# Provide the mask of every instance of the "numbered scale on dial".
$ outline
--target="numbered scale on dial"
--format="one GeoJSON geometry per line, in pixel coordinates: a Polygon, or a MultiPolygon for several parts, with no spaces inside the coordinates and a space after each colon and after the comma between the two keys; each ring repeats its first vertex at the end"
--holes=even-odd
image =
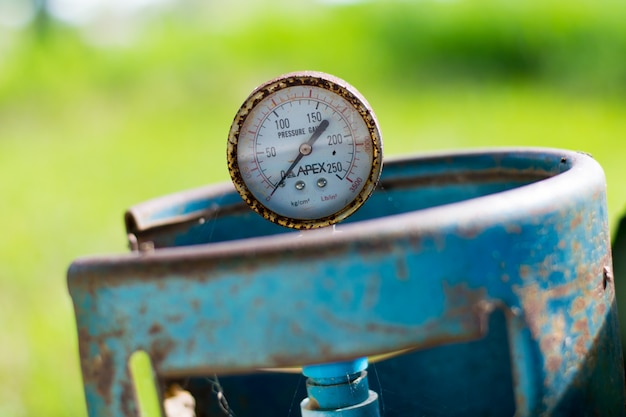
{"type": "Polygon", "coordinates": [[[382,168],[382,138],[375,115],[362,95],[346,82],[331,75],[317,72],[300,72],[287,74],[267,82],[255,89],[245,101],[237,113],[230,130],[227,153],[229,170],[236,189],[250,207],[265,218],[280,225],[300,229],[317,228],[337,223],[355,212],[372,193],[379,179],[382,168]]]}

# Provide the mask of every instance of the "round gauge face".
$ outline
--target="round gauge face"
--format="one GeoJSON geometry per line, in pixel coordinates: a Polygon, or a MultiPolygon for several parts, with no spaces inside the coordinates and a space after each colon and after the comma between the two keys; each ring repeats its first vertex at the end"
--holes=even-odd
{"type": "Polygon", "coordinates": [[[327,74],[315,72],[303,72],[283,75],[260,86],[251,94],[238,111],[230,130],[228,146],[228,166],[235,187],[246,203],[255,211],[267,219],[283,226],[301,229],[320,227],[337,223],[356,211],[372,193],[378,181],[382,168],[382,139],[375,116],[364,98],[346,82],[327,74]]]}

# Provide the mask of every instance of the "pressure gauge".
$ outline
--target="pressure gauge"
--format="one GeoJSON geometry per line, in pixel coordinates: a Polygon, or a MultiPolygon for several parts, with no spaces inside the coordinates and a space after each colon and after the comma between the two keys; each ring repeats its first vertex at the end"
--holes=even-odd
{"type": "Polygon", "coordinates": [[[379,179],[382,168],[383,150],[382,138],[375,115],[362,95],[346,82],[331,75],[317,72],[299,72],[284,75],[263,84],[253,91],[236,114],[229,133],[227,154],[229,171],[235,187],[245,202],[255,211],[268,220],[283,226],[299,229],[317,228],[337,223],[355,212],[372,193],[379,179]]]}

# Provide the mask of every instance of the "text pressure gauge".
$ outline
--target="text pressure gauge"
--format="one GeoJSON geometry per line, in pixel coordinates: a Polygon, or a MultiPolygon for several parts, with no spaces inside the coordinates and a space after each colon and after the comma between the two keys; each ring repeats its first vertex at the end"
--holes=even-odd
{"type": "Polygon", "coordinates": [[[265,83],[253,91],[237,112],[229,133],[227,157],[230,174],[237,191],[251,208],[265,218],[280,225],[300,229],[309,229],[335,224],[355,212],[372,193],[379,179],[382,168],[382,138],[375,115],[367,102],[356,89],[342,80],[327,74],[316,72],[298,72],[284,75],[265,83]]]}

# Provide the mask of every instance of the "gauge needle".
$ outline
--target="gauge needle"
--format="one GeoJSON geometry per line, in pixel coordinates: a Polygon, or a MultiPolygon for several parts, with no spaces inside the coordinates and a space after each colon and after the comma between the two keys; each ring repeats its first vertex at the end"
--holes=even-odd
{"type": "Polygon", "coordinates": [[[284,181],[289,175],[298,163],[302,158],[304,156],[309,155],[312,151],[312,146],[315,142],[321,135],[325,131],[329,124],[329,120],[323,120],[312,135],[307,142],[301,144],[299,148],[299,153],[293,162],[285,172],[270,194],[271,198],[277,189],[284,181]]]}

